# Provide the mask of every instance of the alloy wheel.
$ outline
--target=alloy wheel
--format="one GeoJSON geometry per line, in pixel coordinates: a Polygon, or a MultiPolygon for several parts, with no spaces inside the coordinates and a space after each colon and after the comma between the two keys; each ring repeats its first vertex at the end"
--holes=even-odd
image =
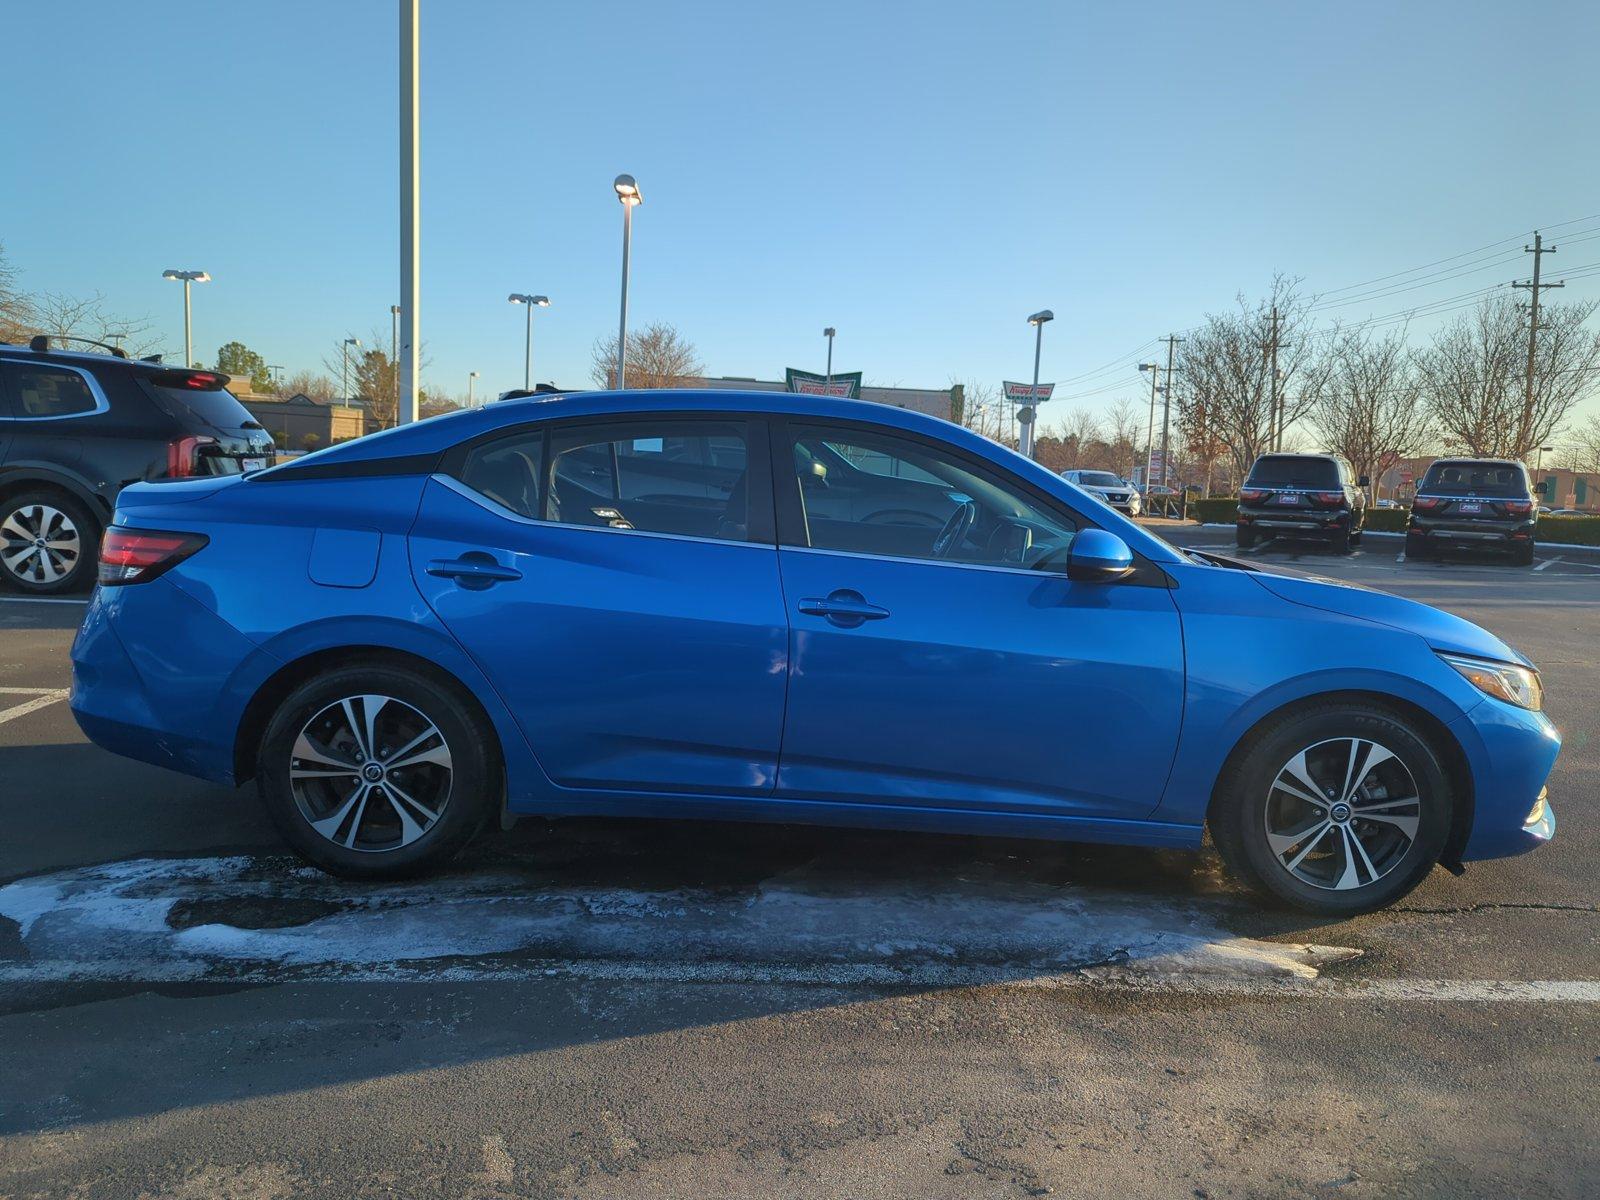
{"type": "Polygon", "coordinates": [[[1348,890],[1373,884],[1396,868],[1413,845],[1421,819],[1422,802],[1414,775],[1394,752],[1370,739],[1347,737],[1320,741],[1298,752],[1282,766],[1270,786],[1265,809],[1265,832],[1271,853],[1280,867],[1302,883],[1324,890],[1348,890]]]}
{"type": "Polygon", "coordinates": [[[303,725],[292,747],[289,776],[294,803],[311,828],[329,841],[348,850],[381,853],[411,845],[438,823],[450,798],[453,773],[450,747],[437,725],[416,708],[390,696],[367,694],[348,696],[325,706],[303,725]]]}
{"type": "Polygon", "coordinates": [[[0,524],[0,563],[12,576],[31,584],[54,584],[72,573],[78,565],[81,553],[81,541],[78,528],[67,514],[47,504],[33,502],[12,510],[0,524]]]}

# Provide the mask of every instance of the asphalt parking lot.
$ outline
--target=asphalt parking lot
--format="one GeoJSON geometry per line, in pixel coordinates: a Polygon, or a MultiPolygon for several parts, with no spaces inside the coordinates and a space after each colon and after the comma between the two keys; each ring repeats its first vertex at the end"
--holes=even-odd
{"type": "MultiPolygon", "coordinates": [[[[1228,884],[1211,854],[779,827],[584,821],[528,824],[479,842],[448,877],[404,886],[339,884],[287,860],[250,792],[234,793],[104,754],[81,738],[63,701],[78,603],[0,602],[0,1196],[1199,1196],[1593,1196],[1600,1173],[1600,844],[1593,813],[1600,772],[1600,557],[1549,553],[1530,570],[1483,560],[1405,563],[1396,539],[1372,538],[1348,558],[1272,542],[1244,556],[1298,565],[1442,606],[1497,631],[1539,663],[1566,747],[1549,786],[1559,819],[1556,842],[1534,855],[1435,874],[1397,908],[1344,923],[1262,908],[1228,884]]],[[[1228,530],[1186,527],[1173,540],[1232,552],[1228,530]]]]}

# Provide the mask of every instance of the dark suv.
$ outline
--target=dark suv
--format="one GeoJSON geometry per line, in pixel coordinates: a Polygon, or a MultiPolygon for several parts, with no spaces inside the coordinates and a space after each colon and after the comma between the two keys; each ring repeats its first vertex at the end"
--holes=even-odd
{"type": "Polygon", "coordinates": [[[1411,559],[1422,559],[1448,548],[1481,548],[1507,552],[1516,564],[1533,564],[1537,511],[1526,469],[1520,461],[1481,459],[1440,459],[1431,464],[1418,486],[1409,518],[1406,539],[1406,556],[1411,559]]]}
{"type": "Polygon", "coordinates": [[[43,596],[87,588],[96,575],[99,540],[122,486],[138,481],[234,473],[271,465],[275,454],[271,438],[224,386],[230,377],[212,372],[167,368],[157,361],[129,359],[119,352],[80,353],[51,348],[48,339],[36,338],[28,347],[0,343],[0,585],[43,596]]]}
{"type": "Polygon", "coordinates": [[[1316,538],[1327,541],[1337,552],[1346,552],[1354,544],[1359,544],[1365,519],[1367,477],[1354,478],[1349,464],[1334,456],[1274,453],[1258,457],[1240,491],[1235,539],[1239,547],[1251,547],[1258,537],[1316,538]]]}

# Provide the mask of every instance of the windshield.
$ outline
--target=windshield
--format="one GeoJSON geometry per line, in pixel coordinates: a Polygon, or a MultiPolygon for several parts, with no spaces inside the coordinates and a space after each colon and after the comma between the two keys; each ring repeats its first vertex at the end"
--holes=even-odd
{"type": "Polygon", "coordinates": [[[1117,487],[1126,486],[1123,481],[1113,473],[1098,471],[1081,471],[1078,476],[1078,482],[1082,485],[1094,487],[1117,487]]]}
{"type": "Polygon", "coordinates": [[[1266,455],[1256,460],[1246,486],[1298,488],[1336,488],[1341,486],[1338,468],[1333,460],[1321,457],[1290,455],[1266,455]]]}
{"type": "Polygon", "coordinates": [[[1418,490],[1419,494],[1448,495],[1465,495],[1526,498],[1530,496],[1530,486],[1521,464],[1441,460],[1430,466],[1418,490]]]}

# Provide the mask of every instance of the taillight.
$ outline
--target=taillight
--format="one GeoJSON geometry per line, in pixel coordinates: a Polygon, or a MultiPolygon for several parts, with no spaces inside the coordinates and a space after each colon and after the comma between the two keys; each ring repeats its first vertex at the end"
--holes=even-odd
{"type": "Polygon", "coordinates": [[[1503,508],[1508,515],[1520,517],[1530,515],[1533,509],[1532,501],[1509,501],[1503,503],[1503,508]]]}
{"type": "Polygon", "coordinates": [[[206,546],[208,539],[202,534],[129,529],[113,526],[106,530],[102,540],[97,581],[104,587],[150,581],[206,546]]]}
{"type": "Polygon", "coordinates": [[[1414,511],[1432,511],[1441,507],[1446,503],[1445,498],[1437,497],[1416,496],[1411,503],[1414,511]]]}
{"type": "Polygon", "coordinates": [[[1252,503],[1258,502],[1266,497],[1268,494],[1265,490],[1252,488],[1242,488],[1239,494],[1240,500],[1245,502],[1252,503]]]}
{"type": "Polygon", "coordinates": [[[202,447],[217,444],[217,438],[206,436],[188,436],[169,443],[167,461],[167,476],[175,478],[185,478],[201,475],[200,462],[203,452],[202,447]]]}
{"type": "Polygon", "coordinates": [[[1339,506],[1343,504],[1346,498],[1344,492],[1341,491],[1337,492],[1317,492],[1316,496],[1319,502],[1325,505],[1332,506],[1339,506]]]}

